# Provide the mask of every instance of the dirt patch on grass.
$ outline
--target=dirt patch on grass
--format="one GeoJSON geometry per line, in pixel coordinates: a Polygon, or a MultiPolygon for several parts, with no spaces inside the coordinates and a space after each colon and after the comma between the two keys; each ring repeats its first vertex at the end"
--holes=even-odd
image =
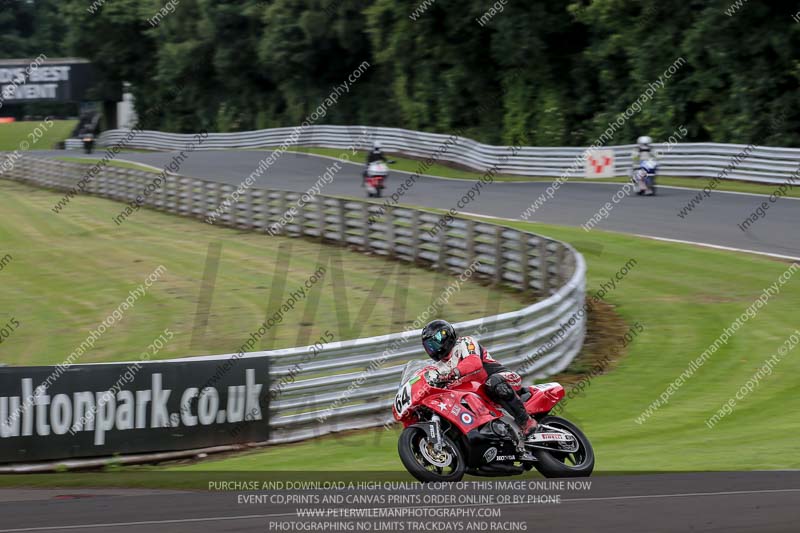
{"type": "Polygon", "coordinates": [[[588,313],[587,332],[582,350],[565,371],[554,376],[548,377],[546,381],[554,381],[566,386],[611,371],[627,352],[624,339],[626,334],[630,331],[634,331],[614,310],[613,306],[603,302],[594,302],[588,313]]]}

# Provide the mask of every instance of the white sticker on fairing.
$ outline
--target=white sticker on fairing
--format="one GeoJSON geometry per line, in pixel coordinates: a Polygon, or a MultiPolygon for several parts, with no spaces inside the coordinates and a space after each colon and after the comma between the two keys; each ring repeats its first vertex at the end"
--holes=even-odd
{"type": "Polygon", "coordinates": [[[540,390],[546,390],[560,386],[560,384],[555,382],[550,382],[552,383],[546,383],[534,385],[534,388],[536,388],[540,390]]]}
{"type": "Polygon", "coordinates": [[[529,438],[527,442],[545,442],[549,441],[566,442],[571,442],[572,438],[568,435],[561,433],[536,433],[531,437],[529,438]]]}
{"type": "Polygon", "coordinates": [[[490,447],[485,451],[483,455],[485,462],[489,463],[493,461],[497,456],[497,448],[495,447],[490,447]]]}

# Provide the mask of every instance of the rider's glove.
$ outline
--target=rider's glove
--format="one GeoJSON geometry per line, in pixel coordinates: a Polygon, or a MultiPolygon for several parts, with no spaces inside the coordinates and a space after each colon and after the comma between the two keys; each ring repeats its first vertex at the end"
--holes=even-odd
{"type": "Polygon", "coordinates": [[[458,368],[457,368],[453,370],[448,374],[447,375],[442,377],[441,380],[446,383],[451,383],[457,380],[461,377],[461,374],[458,368]]]}

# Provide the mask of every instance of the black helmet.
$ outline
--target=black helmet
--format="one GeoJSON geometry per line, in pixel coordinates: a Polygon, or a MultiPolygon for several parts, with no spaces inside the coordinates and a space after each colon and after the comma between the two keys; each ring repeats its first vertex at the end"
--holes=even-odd
{"type": "Polygon", "coordinates": [[[443,320],[434,320],[426,325],[422,331],[422,344],[427,354],[435,361],[441,361],[447,357],[455,345],[457,338],[456,332],[453,326],[449,323],[443,320]]]}

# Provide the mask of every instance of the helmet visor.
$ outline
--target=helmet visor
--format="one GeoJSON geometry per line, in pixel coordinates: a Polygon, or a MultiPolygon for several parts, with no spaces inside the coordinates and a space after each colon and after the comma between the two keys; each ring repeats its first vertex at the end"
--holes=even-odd
{"type": "Polygon", "coordinates": [[[430,337],[423,340],[423,346],[429,356],[433,357],[438,359],[441,355],[441,353],[443,346],[443,341],[438,339],[435,337],[430,337]]]}

